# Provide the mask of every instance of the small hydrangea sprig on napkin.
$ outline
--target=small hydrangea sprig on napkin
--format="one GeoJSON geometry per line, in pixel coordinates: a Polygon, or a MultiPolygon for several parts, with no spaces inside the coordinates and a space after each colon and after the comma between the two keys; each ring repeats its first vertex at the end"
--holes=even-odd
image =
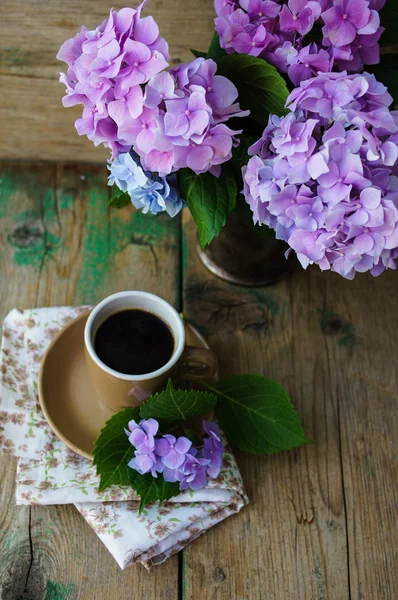
{"type": "Polygon", "coordinates": [[[93,462],[100,477],[99,492],[112,485],[131,486],[140,498],[140,512],[150,503],[165,501],[185,490],[199,490],[219,475],[224,451],[224,441],[218,423],[207,420],[206,416],[213,411],[228,441],[243,451],[255,454],[270,454],[287,450],[312,442],[305,434],[301,422],[284,389],[278,382],[260,375],[236,375],[216,383],[205,383],[206,391],[175,389],[170,379],[164,391],[152,396],[139,407],[126,408],[114,415],[105,425],[95,445],[93,462]],[[202,440],[192,428],[192,420],[199,420],[203,423],[202,440]]]}

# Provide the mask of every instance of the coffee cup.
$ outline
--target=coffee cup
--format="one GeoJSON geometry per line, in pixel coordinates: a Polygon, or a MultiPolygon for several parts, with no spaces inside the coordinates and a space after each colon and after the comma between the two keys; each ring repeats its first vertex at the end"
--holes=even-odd
{"type": "MultiPolygon", "coordinates": [[[[217,358],[213,352],[204,347],[185,346],[185,327],[177,311],[165,300],[153,294],[141,291],[125,291],[108,296],[94,308],[87,319],[84,335],[86,360],[91,383],[96,390],[102,403],[115,412],[127,407],[138,406],[151,395],[164,389],[169,378],[177,378],[187,381],[207,379],[213,376],[217,370],[217,358]],[[102,325],[119,313],[130,310],[148,313],[159,320],[169,329],[172,339],[171,355],[163,365],[149,372],[134,374],[134,363],[128,373],[119,372],[117,363],[110,366],[101,359],[96,348],[96,336],[102,325]]],[[[117,346],[117,338],[113,343],[117,346]]]]}

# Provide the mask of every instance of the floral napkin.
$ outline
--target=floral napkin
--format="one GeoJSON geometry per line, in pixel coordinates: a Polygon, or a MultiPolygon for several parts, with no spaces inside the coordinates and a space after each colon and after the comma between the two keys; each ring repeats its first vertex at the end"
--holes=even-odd
{"type": "Polygon", "coordinates": [[[99,481],[91,462],[73,452],[55,436],[44,417],[38,401],[38,374],[43,353],[56,333],[68,322],[89,309],[89,307],[57,307],[26,310],[12,310],[5,319],[0,357],[0,452],[18,456],[16,495],[17,504],[58,504],[73,503],[104,543],[122,569],[138,561],[147,568],[163,562],[170,556],[184,547],[216,523],[237,512],[248,502],[234,457],[227,445],[221,474],[202,490],[185,492],[161,506],[157,504],[149,505],[139,516],[137,499],[133,491],[115,486],[99,494],[98,489],[99,481]]]}

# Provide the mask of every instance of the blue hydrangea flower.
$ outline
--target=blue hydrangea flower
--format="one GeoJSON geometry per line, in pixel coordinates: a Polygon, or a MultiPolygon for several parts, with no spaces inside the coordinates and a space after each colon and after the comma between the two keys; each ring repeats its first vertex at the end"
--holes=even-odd
{"type": "Polygon", "coordinates": [[[185,201],[181,198],[177,189],[177,180],[175,175],[164,177],[154,174],[148,171],[144,171],[140,165],[139,158],[135,153],[122,153],[117,158],[112,161],[108,167],[111,173],[108,179],[108,185],[116,185],[124,192],[128,193],[135,208],[141,209],[143,213],[148,213],[157,214],[165,211],[172,217],[176,216],[185,205],[185,201]]]}

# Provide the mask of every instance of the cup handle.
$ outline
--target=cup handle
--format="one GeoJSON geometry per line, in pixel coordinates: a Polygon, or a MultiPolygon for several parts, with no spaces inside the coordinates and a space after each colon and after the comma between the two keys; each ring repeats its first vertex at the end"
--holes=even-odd
{"type": "Polygon", "coordinates": [[[218,368],[218,361],[216,355],[211,350],[204,348],[192,346],[186,346],[181,357],[179,364],[179,377],[187,381],[191,381],[211,378],[216,372],[218,368]]]}

